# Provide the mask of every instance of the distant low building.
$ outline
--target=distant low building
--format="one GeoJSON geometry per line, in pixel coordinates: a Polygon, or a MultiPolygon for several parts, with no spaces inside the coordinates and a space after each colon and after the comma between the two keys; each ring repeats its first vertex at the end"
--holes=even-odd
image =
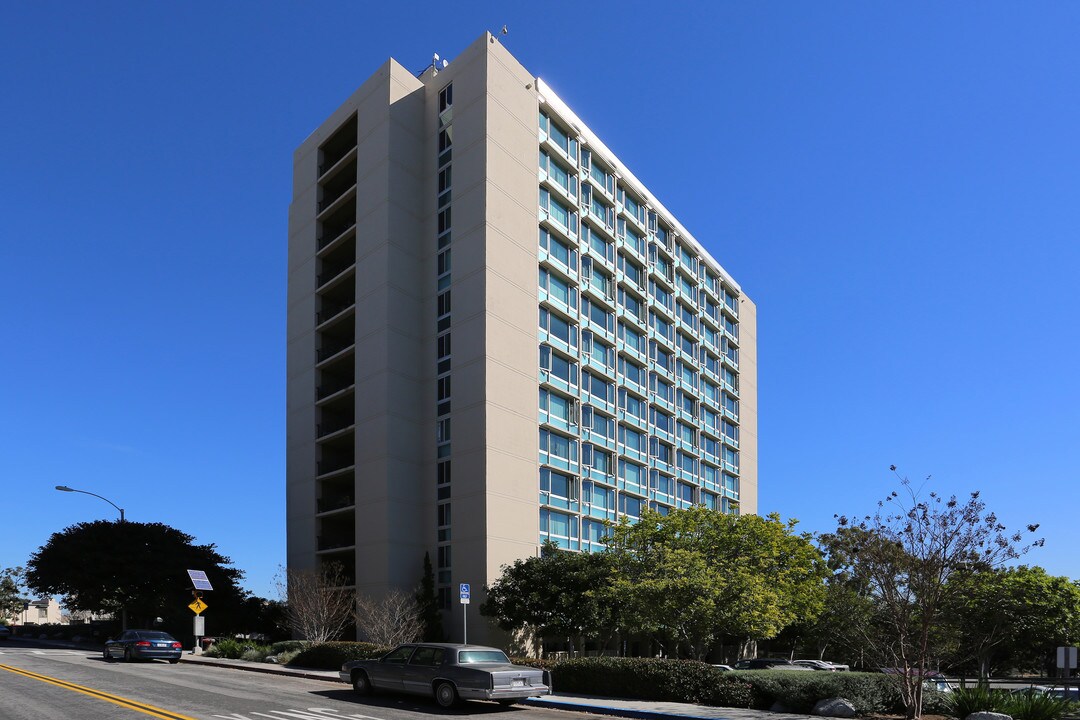
{"type": "Polygon", "coordinates": [[[58,624],[67,622],[67,618],[62,612],[59,603],[53,598],[44,598],[35,600],[23,599],[23,610],[7,618],[5,623],[13,626],[32,625],[58,624]]]}

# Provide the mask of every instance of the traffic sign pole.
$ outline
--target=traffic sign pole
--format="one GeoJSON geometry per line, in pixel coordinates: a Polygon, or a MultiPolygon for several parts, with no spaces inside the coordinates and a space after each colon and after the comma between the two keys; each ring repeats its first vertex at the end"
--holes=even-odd
{"type": "Polygon", "coordinates": [[[463,611],[463,643],[467,645],[467,607],[470,603],[471,595],[470,584],[466,583],[459,583],[459,596],[463,611]]]}

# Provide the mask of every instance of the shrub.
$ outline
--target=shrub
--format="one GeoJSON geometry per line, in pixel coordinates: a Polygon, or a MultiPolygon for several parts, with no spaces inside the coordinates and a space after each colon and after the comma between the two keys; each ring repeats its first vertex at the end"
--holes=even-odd
{"type": "Polygon", "coordinates": [[[204,656],[231,659],[240,659],[249,661],[260,662],[264,661],[265,657],[272,654],[271,646],[262,645],[250,640],[227,638],[217,639],[204,653],[204,656]]]}
{"type": "Polygon", "coordinates": [[[991,689],[985,686],[960,687],[947,695],[948,714],[961,718],[965,718],[973,712],[987,711],[1010,714],[1006,709],[1009,703],[1010,697],[1008,692],[998,689],[991,689]]]}
{"type": "Polygon", "coordinates": [[[295,657],[300,654],[301,650],[297,649],[298,650],[287,650],[279,653],[273,656],[276,663],[278,664],[285,665],[291,663],[295,657]]]}
{"type": "Polygon", "coordinates": [[[1061,698],[1031,693],[1023,693],[1010,696],[1004,712],[1010,715],[1017,720],[1059,720],[1068,715],[1075,716],[1080,709],[1080,705],[1061,698]]]}
{"type": "Polygon", "coordinates": [[[278,641],[271,645],[271,653],[275,655],[279,655],[286,652],[297,652],[301,650],[310,643],[299,640],[278,641]]]}
{"type": "Polygon", "coordinates": [[[257,645],[245,648],[241,654],[240,660],[252,662],[264,662],[270,653],[270,646],[263,646],[257,645]]]}
{"type": "Polygon", "coordinates": [[[364,642],[328,642],[307,647],[297,654],[288,664],[292,666],[319,669],[338,670],[343,663],[352,660],[377,658],[393,649],[364,642]]]}
{"type": "Polygon", "coordinates": [[[732,707],[748,707],[751,697],[749,684],[739,675],[723,672],[703,662],[644,658],[597,657],[571,659],[557,663],[552,669],[552,684],[559,691],[604,695],[614,697],[721,705],[732,707]]]}
{"type": "Polygon", "coordinates": [[[859,714],[888,712],[898,708],[899,698],[894,685],[887,676],[874,673],[844,672],[804,672],[785,670],[761,670],[757,671],[737,671],[738,676],[751,686],[751,705],[756,708],[767,709],[778,703],[793,712],[809,713],[818,700],[831,698],[843,698],[851,702],[859,714]]]}

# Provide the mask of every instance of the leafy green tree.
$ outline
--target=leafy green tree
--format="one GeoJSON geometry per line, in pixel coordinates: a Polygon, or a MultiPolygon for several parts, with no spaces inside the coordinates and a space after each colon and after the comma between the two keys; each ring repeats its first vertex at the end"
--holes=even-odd
{"type": "Polygon", "coordinates": [[[672,511],[665,516],[647,509],[636,524],[622,522],[607,541],[616,570],[611,596],[623,598],[629,627],[674,640],[677,645],[688,646],[695,657],[703,658],[720,635],[731,635],[755,640],[771,637],[801,618],[812,618],[821,611],[826,571],[820,552],[813,546],[808,535],[793,532],[797,521],[783,522],[777,514],[735,516],[698,506],[672,511]]]}
{"type": "Polygon", "coordinates": [[[423,566],[423,575],[415,596],[423,629],[422,639],[427,642],[442,642],[445,638],[442,623],[442,615],[439,609],[435,587],[435,580],[429,553],[425,552],[423,566]]]}
{"type": "MultiPolygon", "coordinates": [[[[867,635],[882,663],[897,669],[895,676],[907,718],[922,717],[923,678],[935,653],[934,639],[945,620],[948,583],[964,573],[997,567],[1034,547],[1042,545],[1041,539],[1021,548],[1022,533],[1009,534],[975,491],[965,503],[953,496],[947,499],[931,491],[925,500],[906,478],[901,478],[902,494],[893,490],[874,515],[855,523],[840,515],[837,537],[853,579],[867,584],[875,603],[878,632],[867,635]]],[[[1027,531],[1034,532],[1038,525],[1030,525],[1027,531]]]]}
{"type": "Polygon", "coordinates": [[[545,542],[539,556],[516,561],[512,565],[504,566],[501,577],[486,588],[486,599],[480,607],[481,614],[495,619],[501,628],[510,632],[531,632],[535,639],[569,638],[581,650],[586,639],[596,639],[603,646],[618,628],[618,606],[611,603],[606,590],[612,583],[612,570],[607,553],[580,553],[561,550],[554,543],[545,542]]]}
{"type": "Polygon", "coordinates": [[[993,672],[1013,667],[1025,670],[1041,669],[1047,655],[1057,647],[1071,644],[1080,638],[1080,585],[1065,577],[1050,576],[1040,567],[1019,566],[1011,568],[999,568],[960,574],[948,583],[944,610],[957,642],[956,661],[974,659],[982,682],[993,672]]]}
{"type": "Polygon", "coordinates": [[[22,567],[6,568],[0,572],[0,623],[14,616],[23,609],[23,597],[24,571],[22,567]]]}
{"type": "Polygon", "coordinates": [[[215,591],[206,593],[208,632],[218,633],[245,628],[244,603],[247,595],[238,585],[242,572],[230,566],[232,561],[218,553],[213,544],[195,545],[192,536],[160,523],[94,521],[76,524],[54,534],[31,557],[26,568],[26,581],[30,588],[43,595],[61,595],[65,608],[124,616],[139,624],[148,625],[163,617],[163,626],[186,637],[190,632],[192,615],[186,606],[193,600],[187,569],[204,570],[215,591]]]}

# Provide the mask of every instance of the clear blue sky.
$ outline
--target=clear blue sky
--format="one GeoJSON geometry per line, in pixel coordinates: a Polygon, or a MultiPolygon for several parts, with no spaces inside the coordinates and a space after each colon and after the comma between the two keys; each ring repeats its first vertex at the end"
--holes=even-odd
{"type": "Polygon", "coordinates": [[[1047,544],[1028,558],[1056,574],[1080,578],[1077,542],[1080,403],[1077,272],[1080,261],[1080,3],[695,3],[37,2],[0,4],[0,488],[0,567],[22,564],[52,533],[78,521],[115,517],[105,502],[52,489],[61,483],[110,497],[134,520],[166,522],[218,547],[246,572],[248,589],[265,596],[285,555],[284,463],[286,223],[293,149],[389,56],[418,71],[437,53],[450,59],[485,30],[510,27],[505,44],[532,72],[544,78],[727,268],[759,305],[760,509],[798,518],[806,530],[831,530],[834,513],[863,514],[897,484],[889,465],[945,494],[978,490],[1010,528],[1040,521],[1047,544]]]}

